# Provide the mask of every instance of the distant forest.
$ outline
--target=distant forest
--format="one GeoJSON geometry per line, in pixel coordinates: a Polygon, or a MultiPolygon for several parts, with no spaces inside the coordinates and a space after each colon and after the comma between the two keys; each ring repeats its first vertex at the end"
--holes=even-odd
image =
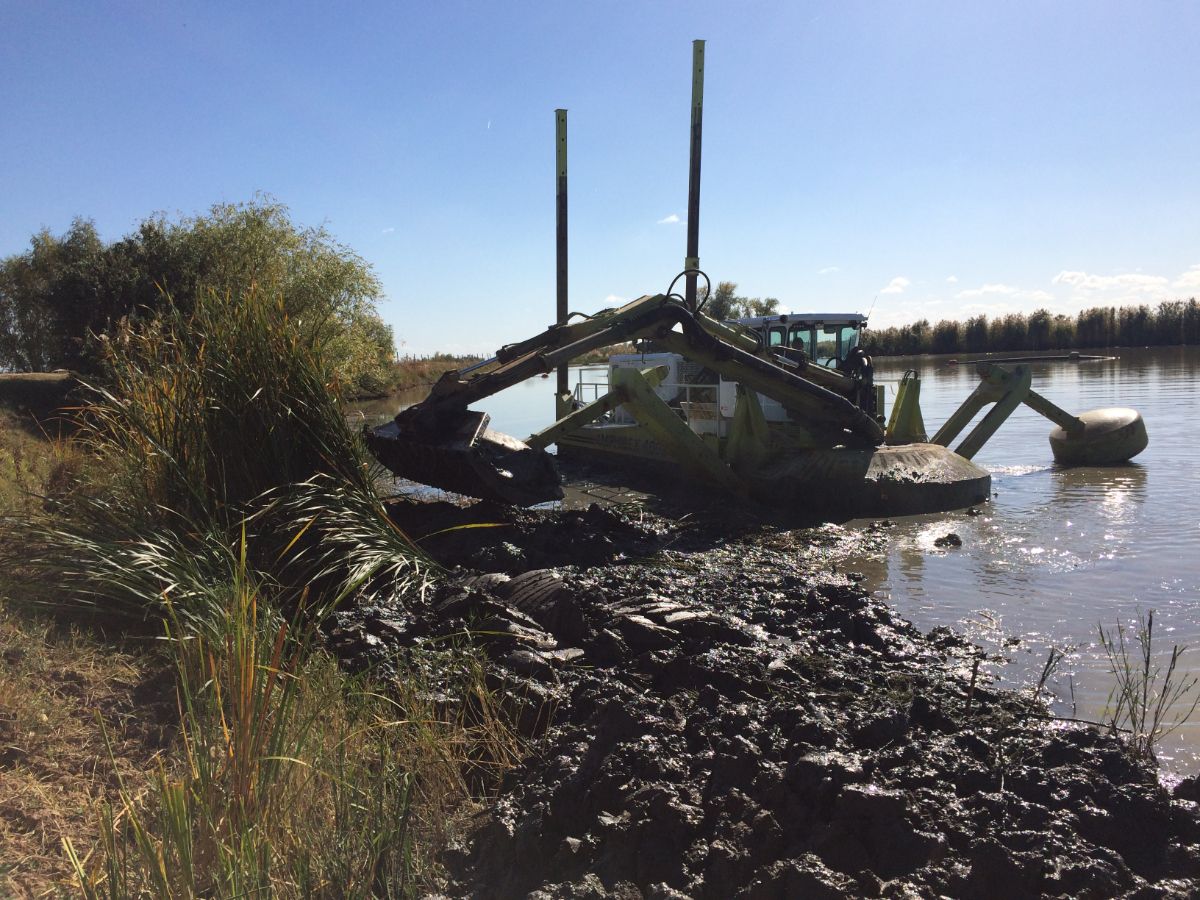
{"type": "Polygon", "coordinates": [[[962,321],[942,320],[933,325],[925,318],[909,325],[865,331],[862,345],[869,354],[881,356],[1052,350],[1192,344],[1200,344],[1200,304],[1194,299],[1166,301],[1155,306],[1098,307],[1084,310],[1075,316],[1053,314],[1043,309],[1028,314],[1012,313],[989,320],[984,314],[962,321]]]}

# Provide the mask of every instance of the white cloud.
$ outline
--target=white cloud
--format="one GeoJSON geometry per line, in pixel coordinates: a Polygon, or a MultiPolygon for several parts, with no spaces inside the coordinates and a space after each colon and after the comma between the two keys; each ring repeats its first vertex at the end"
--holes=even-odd
{"type": "Polygon", "coordinates": [[[841,271],[839,266],[828,266],[818,270],[817,274],[822,275],[827,275],[837,273],[841,271]]]}
{"type": "Polygon", "coordinates": [[[1167,277],[1137,273],[1126,273],[1109,276],[1101,276],[1080,271],[1062,270],[1052,280],[1052,284],[1064,284],[1079,292],[1089,293],[1119,291],[1127,293],[1159,293],[1170,283],[1167,277]]]}
{"type": "Polygon", "coordinates": [[[605,306],[620,306],[628,302],[627,299],[614,294],[609,294],[604,300],[605,306]]]}
{"type": "Polygon", "coordinates": [[[387,227],[382,229],[381,234],[387,234],[394,233],[396,229],[393,227],[387,227]]]}
{"type": "Polygon", "coordinates": [[[958,292],[955,296],[959,299],[969,299],[993,295],[1008,296],[1015,294],[1020,289],[1001,283],[987,283],[979,288],[966,289],[958,292]]]}
{"type": "Polygon", "coordinates": [[[676,214],[673,213],[657,221],[657,224],[661,225],[666,224],[676,224],[680,222],[680,217],[676,214]]]}
{"type": "Polygon", "coordinates": [[[987,298],[1006,298],[1017,301],[1045,304],[1054,302],[1056,298],[1053,294],[1043,290],[1031,290],[1000,283],[986,283],[978,288],[966,289],[958,292],[955,297],[960,300],[987,298]]]}
{"type": "Polygon", "coordinates": [[[1200,290],[1200,264],[1194,264],[1173,279],[1162,275],[1148,274],[1141,271],[1126,272],[1110,275],[1102,275],[1076,270],[1061,270],[1052,280],[1052,284],[1065,286],[1069,291],[1071,301],[1078,305],[1100,303],[1117,306],[1177,299],[1180,295],[1191,296],[1200,290]]]}
{"type": "MultiPolygon", "coordinates": [[[[920,315],[933,321],[940,317],[960,320],[983,313],[992,318],[1015,312],[1028,314],[1038,308],[1073,316],[1081,309],[1099,305],[1119,307],[1200,296],[1200,262],[1171,277],[1147,273],[1141,270],[1121,271],[1103,275],[1077,270],[1061,270],[1051,278],[1047,289],[1026,287],[1004,282],[989,282],[960,290],[951,287],[943,288],[945,293],[935,290],[926,297],[917,296],[911,289],[912,283],[908,278],[897,276],[879,293],[907,296],[893,304],[899,309],[882,308],[872,317],[876,327],[906,324],[918,317],[912,308],[914,302],[920,302],[920,315]]],[[[958,285],[959,277],[952,275],[945,278],[946,285],[958,285]]]]}
{"type": "Polygon", "coordinates": [[[1193,290],[1200,289],[1200,264],[1192,266],[1175,281],[1173,285],[1176,289],[1183,290],[1193,290]]]}

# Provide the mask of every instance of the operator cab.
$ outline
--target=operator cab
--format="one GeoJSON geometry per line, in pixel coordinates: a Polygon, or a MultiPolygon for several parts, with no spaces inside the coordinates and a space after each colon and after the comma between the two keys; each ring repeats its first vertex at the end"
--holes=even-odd
{"type": "Polygon", "coordinates": [[[808,360],[816,364],[831,368],[839,368],[859,343],[861,331],[865,329],[867,317],[863,315],[840,313],[835,314],[805,313],[750,317],[734,320],[737,324],[758,334],[767,350],[786,349],[802,350],[808,360]]]}

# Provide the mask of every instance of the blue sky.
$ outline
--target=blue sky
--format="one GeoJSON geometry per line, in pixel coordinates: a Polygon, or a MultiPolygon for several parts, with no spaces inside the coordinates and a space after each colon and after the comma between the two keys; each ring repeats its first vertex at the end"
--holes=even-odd
{"type": "Polygon", "coordinates": [[[117,239],[154,211],[189,214],[265,191],[289,206],[298,223],[324,226],[375,266],[388,294],[381,308],[405,352],[488,351],[545,327],[554,309],[553,110],[570,110],[571,308],[588,311],[665,288],[684,262],[691,39],[708,40],[700,256],[712,280],[734,280],[745,294],[777,297],[790,310],[869,310],[876,326],[1045,306],[1055,311],[1200,294],[1200,76],[1200,5],[1168,2],[840,3],[389,3],[5,2],[0,5],[0,256],[23,251],[41,226],[61,233],[76,215],[92,218],[106,239],[117,239]]]}

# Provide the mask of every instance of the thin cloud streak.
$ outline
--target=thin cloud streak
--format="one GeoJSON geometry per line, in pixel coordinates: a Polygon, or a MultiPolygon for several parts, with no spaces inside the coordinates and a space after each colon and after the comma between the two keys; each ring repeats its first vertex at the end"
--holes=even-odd
{"type": "Polygon", "coordinates": [[[1111,276],[1095,275],[1080,271],[1062,270],[1052,280],[1052,284],[1064,284],[1077,291],[1090,293],[1117,290],[1139,293],[1143,292],[1156,293],[1169,284],[1169,279],[1165,277],[1138,273],[1127,273],[1111,276]]]}
{"type": "Polygon", "coordinates": [[[1022,288],[1001,283],[986,283],[980,287],[962,290],[955,294],[955,299],[974,299],[988,297],[1005,297],[1017,300],[1025,300],[1035,303],[1050,303],[1056,299],[1054,295],[1044,290],[1027,290],[1022,288]]]}

